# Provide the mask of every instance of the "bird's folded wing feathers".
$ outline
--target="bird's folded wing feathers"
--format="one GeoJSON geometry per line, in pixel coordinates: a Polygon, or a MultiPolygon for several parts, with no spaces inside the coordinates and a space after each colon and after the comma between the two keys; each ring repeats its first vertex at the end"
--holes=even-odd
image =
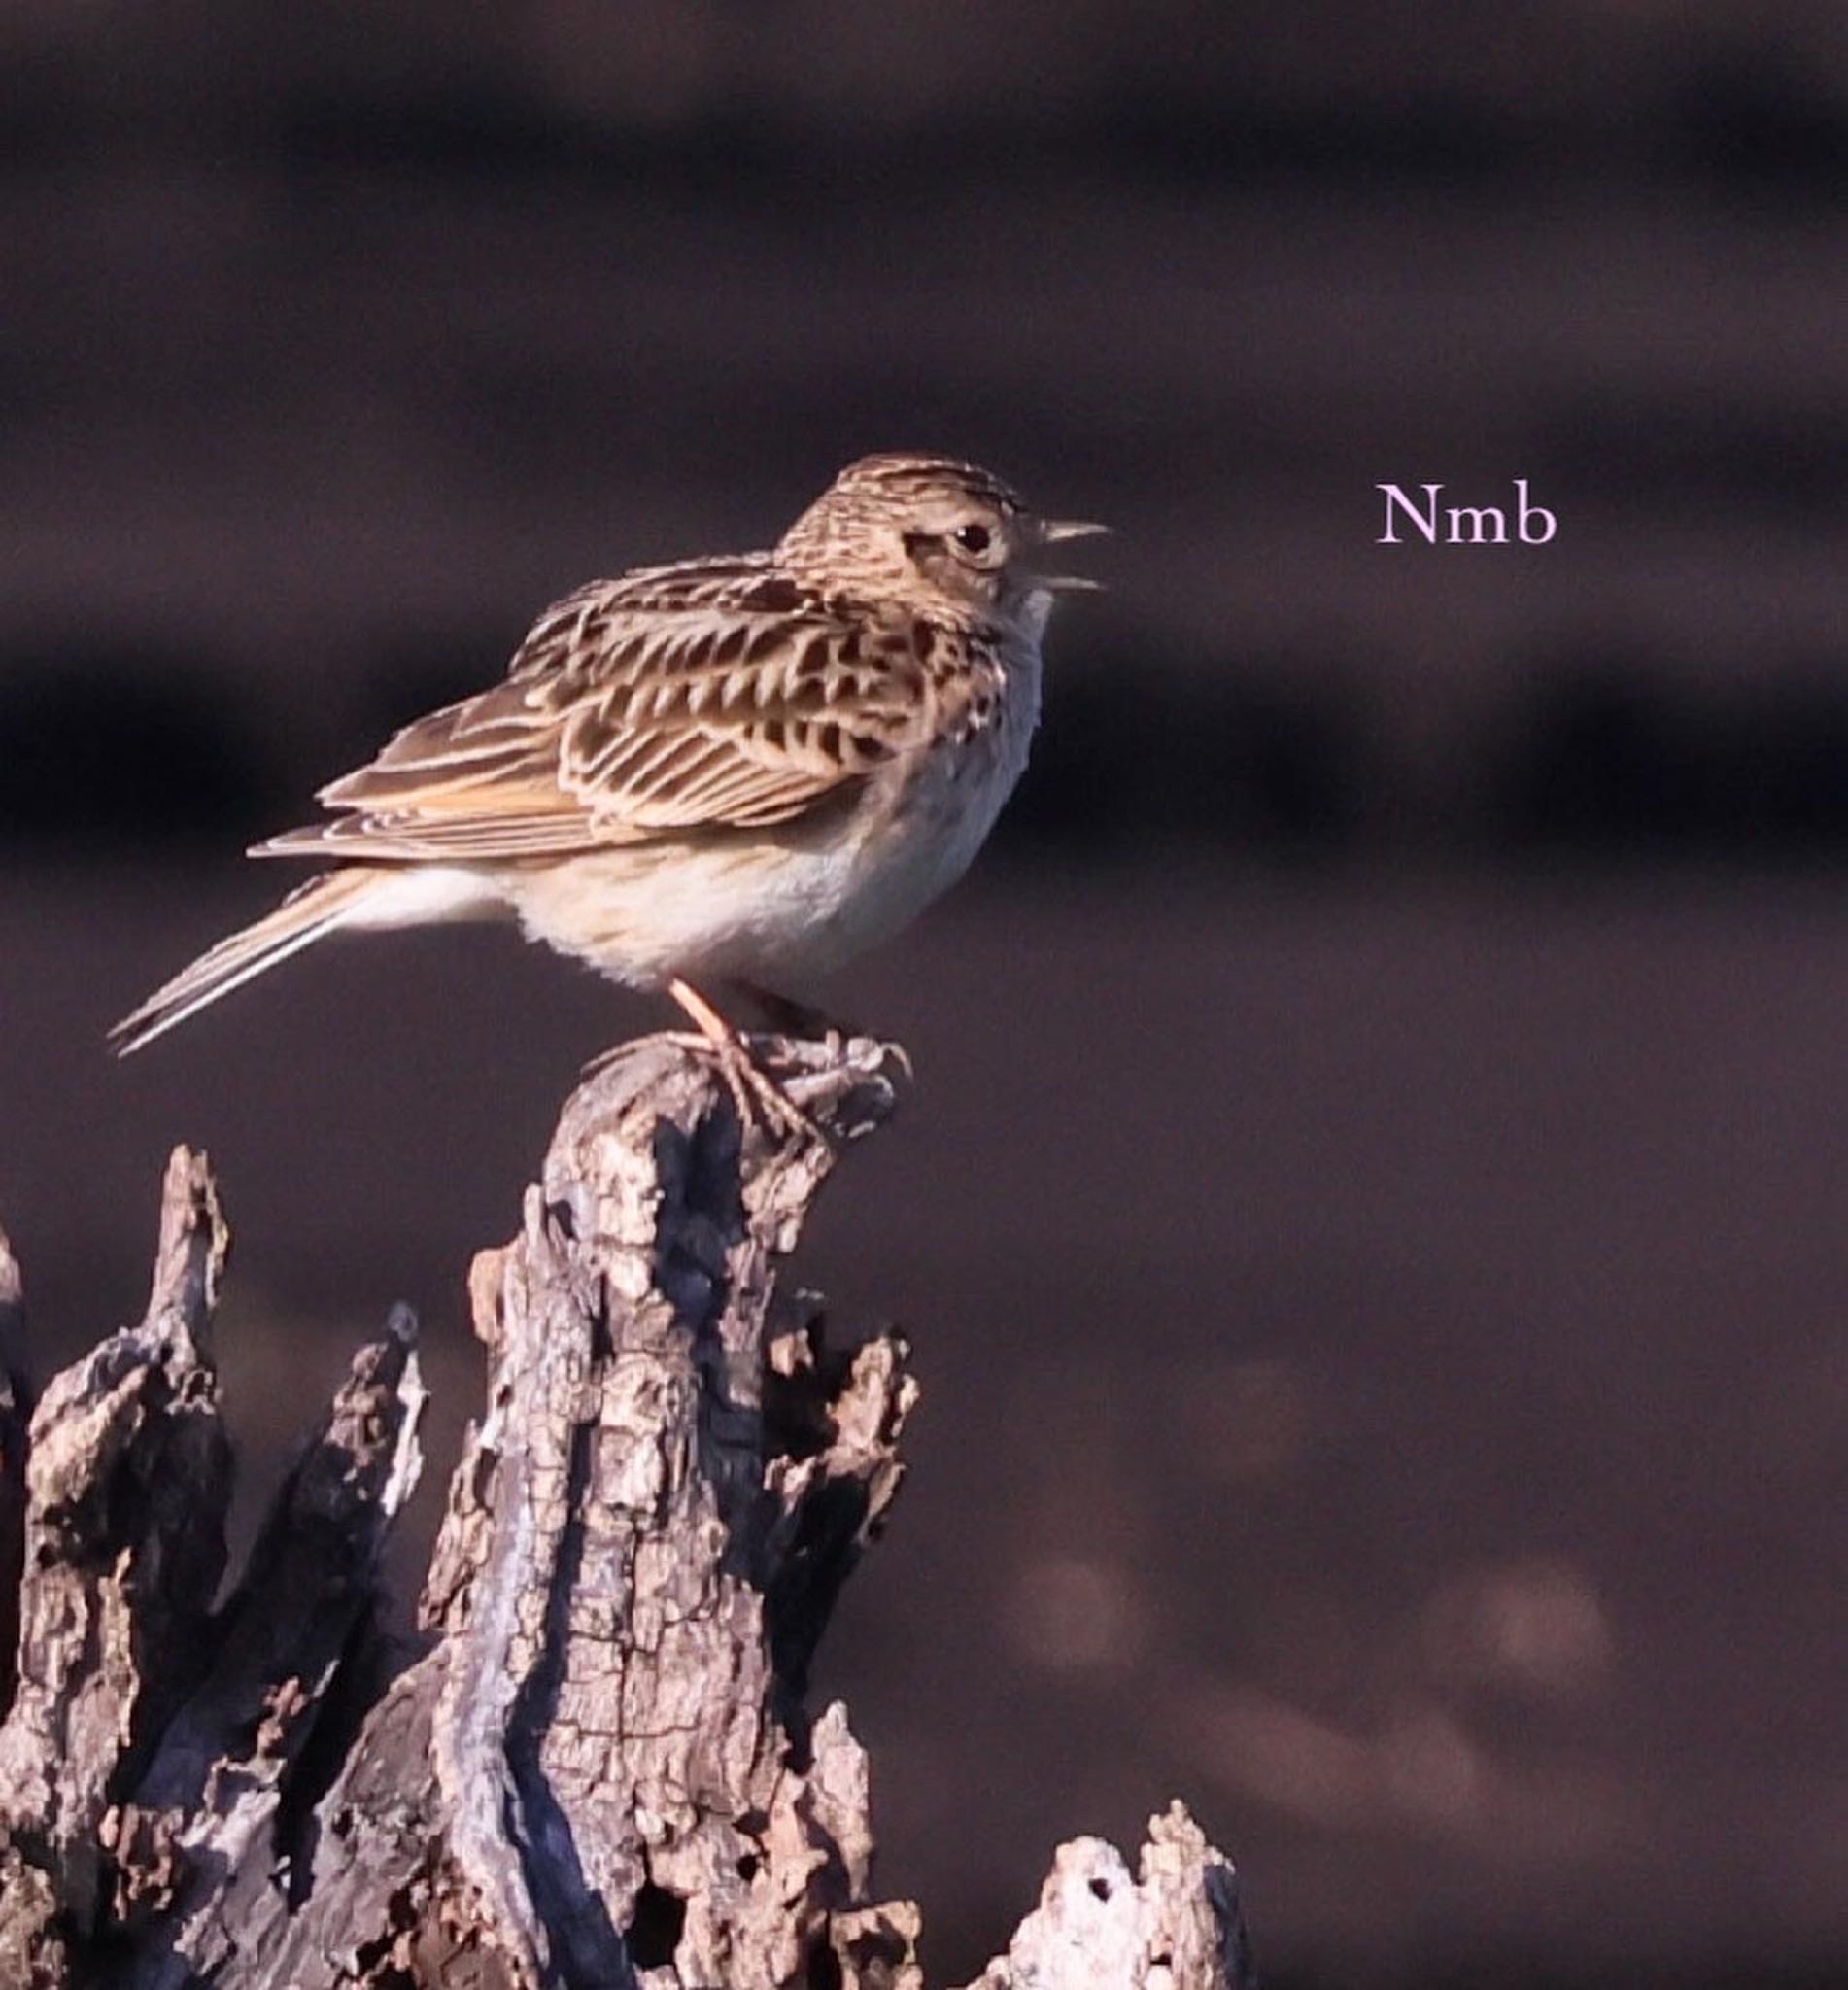
{"type": "Polygon", "coordinates": [[[406,726],[370,764],[325,787],[319,797],[336,818],[260,843],[255,854],[343,856],[379,861],[488,862],[561,855],[709,830],[761,828],[791,822],[893,756],[929,744],[948,716],[941,674],[928,670],[907,627],[875,628],[749,561],[657,570],[582,590],[540,617],[500,684],[406,726]]]}

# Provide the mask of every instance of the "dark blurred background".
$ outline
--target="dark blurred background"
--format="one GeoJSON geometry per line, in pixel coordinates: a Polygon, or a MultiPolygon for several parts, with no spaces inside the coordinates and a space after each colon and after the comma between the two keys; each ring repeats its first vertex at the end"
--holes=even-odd
{"type": "Polygon", "coordinates": [[[579,1063],[658,1012],[494,930],[396,937],[315,953],[122,1068],[101,1051],[106,1023],[281,883],[238,857],[407,716],[489,680],[548,599],[635,562],[765,542],[855,453],[946,448],[995,465],[1048,509],[1113,520],[1109,592],[1055,624],[1046,727],[1032,772],[975,877],[901,942],[813,995],[909,1042],[921,1080],[896,1129],[852,1156],[802,1258],[847,1322],[897,1317],[914,1333],[926,1396],[899,1523],[850,1593],[822,1671],[873,1749],[887,1889],[921,1896],[935,1978],[970,1973],[1027,1907],[1054,1839],[1087,1829],[1129,1839],[1177,1792],[1243,1865],[1262,1961],[1280,1985],[1839,1983],[1848,1968],[1848,708],[1841,564],[1848,514],[1848,9],[1728,0],[1253,7],[1074,0],[971,8],[821,0],[502,4],[13,0],[0,23],[0,1212],[25,1266],[40,1373],[137,1309],[165,1147],[210,1146],[241,1235],[222,1343],[253,1507],[358,1338],[401,1295],[420,1307],[437,1397],[423,1535],[479,1376],[462,1301],[468,1253],[505,1236],[579,1063]],[[1499,503],[1519,476],[1560,521],[1547,547],[1381,547],[1382,480],[1499,503]]]}

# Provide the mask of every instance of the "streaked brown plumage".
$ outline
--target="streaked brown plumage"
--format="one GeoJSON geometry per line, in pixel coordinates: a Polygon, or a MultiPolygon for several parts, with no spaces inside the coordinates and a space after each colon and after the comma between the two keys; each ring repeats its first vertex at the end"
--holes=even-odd
{"type": "Polygon", "coordinates": [[[668,987],[708,1033],[736,1042],[691,984],[825,967],[904,923],[966,868],[1020,772],[1039,705],[1040,638],[1053,592],[1088,583],[1038,570],[1044,548],[1096,528],[1042,522],[987,471],[943,458],[886,455],[852,463],[770,550],[644,569],[583,587],[540,615],[499,684],[405,727],[371,763],[320,791],[332,819],[273,838],[252,853],[316,859],[332,867],[159,988],[113,1032],[125,1053],[326,933],[511,913],[535,937],[632,985],[668,987]]]}

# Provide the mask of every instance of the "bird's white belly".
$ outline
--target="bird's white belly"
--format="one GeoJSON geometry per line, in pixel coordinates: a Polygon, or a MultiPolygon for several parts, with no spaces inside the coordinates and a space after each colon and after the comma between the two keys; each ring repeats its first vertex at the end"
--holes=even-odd
{"type": "Polygon", "coordinates": [[[897,931],[959,878],[982,844],[1025,763],[1025,728],[1005,728],[960,760],[932,757],[870,789],[860,807],[826,834],[777,841],[770,835],[601,852],[528,874],[513,900],[527,932],[628,983],[656,986],[674,977],[766,978],[826,970],[897,931]]]}

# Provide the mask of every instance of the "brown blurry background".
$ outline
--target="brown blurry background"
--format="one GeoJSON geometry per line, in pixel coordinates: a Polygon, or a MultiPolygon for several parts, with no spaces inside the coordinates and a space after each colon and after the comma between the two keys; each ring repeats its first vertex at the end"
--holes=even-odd
{"type": "Polygon", "coordinates": [[[658,1012],[494,930],[397,937],[319,951],[122,1068],[101,1051],[106,1023],[283,882],[238,857],[406,716],[489,680],[548,599],[634,562],[764,542],[855,453],[925,446],[989,462],[1049,509],[1113,520],[1109,595],[1062,613],[1037,763],[975,878],[901,942],[813,995],[910,1044],[921,1079],[896,1128],[851,1157],[803,1255],[845,1321],[903,1321],[927,1390],[898,1525],[850,1592],[821,1669],[873,1749],[887,1889],[922,1896],[935,1975],[971,1973],[1026,1907],[1054,1839],[1086,1829],[1127,1838],[1175,1792],[1239,1860],[1274,1984],[1835,1984],[1848,1969],[1848,709],[1841,565],[1848,515],[1848,11],[1722,0],[1399,7],[1057,0],[970,9],[807,0],[338,8],[263,0],[17,0],[0,19],[0,1214],[25,1264],[39,1373],[138,1309],[161,1155],[180,1137],[212,1149],[241,1235],[221,1340],[253,1505],[359,1336],[401,1295],[420,1308],[437,1397],[422,1538],[478,1379],[461,1290],[470,1251],[503,1238],[581,1061],[658,1012]],[[1519,475],[1561,521],[1546,548],[1381,548],[1379,481],[1446,483],[1449,503],[1501,502],[1519,475]]]}

